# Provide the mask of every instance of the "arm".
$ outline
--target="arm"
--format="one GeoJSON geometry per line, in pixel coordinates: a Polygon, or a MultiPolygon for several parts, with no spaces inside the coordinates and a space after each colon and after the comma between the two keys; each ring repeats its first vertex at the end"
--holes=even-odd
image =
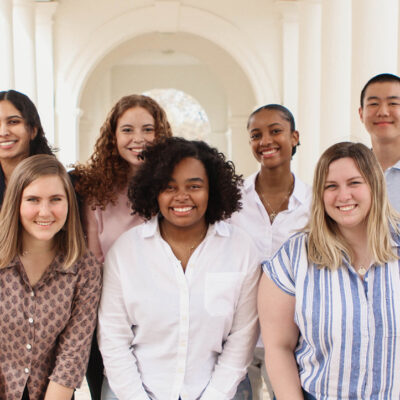
{"type": "Polygon", "coordinates": [[[70,400],[73,394],[74,390],[61,385],[54,382],[50,381],[48,386],[46,392],[44,400],[70,400]]]}
{"type": "Polygon", "coordinates": [[[99,238],[99,234],[98,223],[95,212],[87,202],[85,201],[83,208],[83,226],[87,239],[87,245],[99,262],[104,263],[104,256],[102,251],[101,244],[99,238]]]}
{"type": "Polygon", "coordinates": [[[294,350],[297,344],[299,333],[298,328],[294,321],[295,297],[288,294],[279,288],[263,273],[260,282],[258,293],[258,308],[262,337],[265,347],[265,359],[267,371],[276,396],[277,400],[303,400],[302,391],[296,362],[294,356],[294,350]]]}
{"type": "Polygon", "coordinates": [[[119,400],[148,400],[149,398],[142,384],[140,374],[137,367],[133,349],[131,347],[133,336],[131,325],[125,305],[118,265],[119,262],[125,262],[118,257],[118,251],[115,247],[108,252],[104,268],[103,290],[99,310],[98,341],[100,350],[102,355],[107,377],[111,388],[119,400]]]}
{"type": "Polygon", "coordinates": [[[248,367],[252,359],[255,345],[259,335],[259,328],[256,305],[257,288],[261,270],[255,259],[251,261],[252,266],[242,284],[230,332],[223,346],[223,349],[217,360],[214,370],[209,383],[201,397],[202,400],[228,400],[234,397],[238,385],[245,375],[248,367]]]}
{"type": "Polygon", "coordinates": [[[86,253],[78,263],[77,268],[77,278],[75,287],[75,291],[71,305],[71,312],[70,317],[64,329],[58,336],[55,355],[56,355],[55,365],[49,379],[52,383],[48,390],[53,390],[53,384],[59,384],[54,387],[64,386],[68,388],[74,388],[79,387],[84,377],[87,366],[91,344],[92,335],[96,325],[97,319],[97,311],[101,290],[101,281],[102,279],[101,266],[91,253],[86,253]]]}

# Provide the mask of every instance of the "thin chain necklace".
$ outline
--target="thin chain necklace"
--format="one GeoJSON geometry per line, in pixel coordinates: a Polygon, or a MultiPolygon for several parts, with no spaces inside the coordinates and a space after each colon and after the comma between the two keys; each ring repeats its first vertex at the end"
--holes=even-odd
{"type": "MultiPolygon", "coordinates": [[[[281,206],[283,205],[286,200],[288,200],[293,191],[294,187],[294,178],[292,184],[287,194],[286,194],[283,198],[276,210],[273,208],[267,199],[261,191],[261,190],[259,190],[259,194],[261,195],[262,201],[266,207],[270,209],[269,216],[271,223],[271,225],[274,221],[274,220],[280,211],[281,206]]],[[[260,189],[260,185],[258,183],[259,189],[260,189]]]]}
{"type": "MultiPolygon", "coordinates": [[[[202,242],[205,237],[207,233],[208,227],[208,225],[206,225],[204,232],[202,232],[199,238],[199,239],[196,240],[193,245],[190,246],[187,251],[188,251],[188,255],[190,259],[190,257],[195,249],[196,249],[198,245],[202,242]]],[[[166,233],[165,229],[161,224],[161,234],[164,239],[172,246],[174,242],[166,233]]]]}

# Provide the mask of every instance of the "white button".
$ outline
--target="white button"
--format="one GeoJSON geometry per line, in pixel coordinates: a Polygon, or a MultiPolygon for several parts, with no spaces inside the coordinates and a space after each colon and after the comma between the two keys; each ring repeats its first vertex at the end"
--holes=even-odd
{"type": "Polygon", "coordinates": [[[34,297],[35,295],[34,291],[33,290],[30,294],[31,297],[34,297]]]}
{"type": "Polygon", "coordinates": [[[31,350],[32,346],[29,344],[27,344],[26,347],[28,350],[31,350]]]}
{"type": "Polygon", "coordinates": [[[24,371],[27,375],[29,372],[29,368],[25,368],[24,371]]]}
{"type": "Polygon", "coordinates": [[[28,321],[31,325],[33,323],[33,319],[31,316],[28,320],[28,321]]]}

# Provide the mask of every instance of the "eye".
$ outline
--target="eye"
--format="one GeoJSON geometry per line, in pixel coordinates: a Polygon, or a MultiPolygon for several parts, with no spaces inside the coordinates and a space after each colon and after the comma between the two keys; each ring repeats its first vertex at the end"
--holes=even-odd
{"type": "Polygon", "coordinates": [[[128,133],[132,132],[132,128],[127,127],[123,127],[121,131],[124,133],[128,133]]]}
{"type": "Polygon", "coordinates": [[[400,105],[400,103],[398,102],[392,101],[394,102],[390,102],[389,105],[392,106],[396,106],[400,105]]]}
{"type": "Polygon", "coordinates": [[[280,133],[281,132],[283,131],[280,129],[273,129],[272,131],[271,129],[271,134],[275,135],[280,133]]]}
{"type": "Polygon", "coordinates": [[[374,107],[379,105],[378,102],[371,102],[366,105],[369,107],[374,107]]]}
{"type": "Polygon", "coordinates": [[[190,184],[190,189],[192,190],[196,190],[201,188],[201,185],[199,184],[192,184],[191,186],[190,184]]]}
{"type": "Polygon", "coordinates": [[[16,125],[20,123],[22,121],[18,119],[12,119],[7,122],[11,125],[16,125]]]}
{"type": "Polygon", "coordinates": [[[261,133],[254,133],[250,135],[250,140],[252,141],[259,140],[261,137],[261,133]]]}
{"type": "Polygon", "coordinates": [[[155,129],[154,127],[146,127],[145,129],[144,127],[144,132],[147,133],[152,133],[156,130],[155,129]]]}
{"type": "Polygon", "coordinates": [[[326,186],[325,184],[324,190],[331,190],[336,188],[338,186],[334,184],[327,184],[326,186]]]}
{"type": "Polygon", "coordinates": [[[54,197],[50,200],[53,202],[58,202],[62,200],[63,198],[59,196],[55,196],[57,197],[54,197]]]}
{"type": "Polygon", "coordinates": [[[31,202],[36,202],[39,200],[35,197],[28,197],[24,200],[26,201],[31,202]]]}
{"type": "Polygon", "coordinates": [[[358,181],[351,181],[350,184],[351,186],[355,186],[359,185],[363,183],[364,182],[360,181],[356,180],[358,181]]]}
{"type": "Polygon", "coordinates": [[[169,184],[168,184],[165,189],[164,192],[170,192],[174,191],[175,187],[173,185],[169,184]]]}

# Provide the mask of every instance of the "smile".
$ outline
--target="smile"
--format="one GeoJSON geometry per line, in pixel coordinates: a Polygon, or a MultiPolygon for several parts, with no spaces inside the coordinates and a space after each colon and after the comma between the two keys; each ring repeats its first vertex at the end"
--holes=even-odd
{"type": "Polygon", "coordinates": [[[11,141],[1,142],[0,145],[0,147],[7,147],[12,145],[17,142],[15,141],[17,140],[13,140],[11,141]]]}
{"type": "Polygon", "coordinates": [[[141,148],[128,148],[129,151],[134,153],[141,154],[143,151],[144,150],[143,147],[139,147],[141,148]]]}
{"type": "Polygon", "coordinates": [[[272,149],[263,150],[262,153],[263,156],[268,156],[274,154],[278,152],[278,149],[276,148],[270,148],[272,149]]]}
{"type": "Polygon", "coordinates": [[[173,211],[180,213],[185,213],[190,211],[195,207],[191,206],[189,207],[172,207],[173,211]]]}
{"type": "Polygon", "coordinates": [[[52,221],[36,221],[35,223],[40,226],[49,226],[54,222],[52,221]]]}
{"type": "Polygon", "coordinates": [[[356,209],[356,205],[352,204],[354,205],[341,206],[337,208],[341,211],[350,211],[354,209],[355,207],[356,209]]]}

